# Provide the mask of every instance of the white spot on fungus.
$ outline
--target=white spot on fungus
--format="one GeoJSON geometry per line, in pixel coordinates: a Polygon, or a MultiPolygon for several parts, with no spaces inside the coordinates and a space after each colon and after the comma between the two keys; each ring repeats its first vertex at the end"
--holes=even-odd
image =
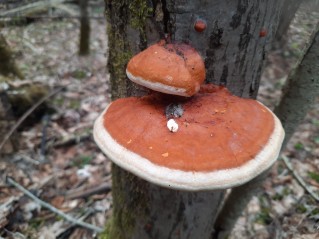
{"type": "Polygon", "coordinates": [[[164,157],[168,157],[169,155],[169,153],[167,152],[165,153],[163,153],[162,156],[164,157]]]}
{"type": "Polygon", "coordinates": [[[178,125],[174,119],[171,119],[167,121],[167,128],[172,132],[177,132],[178,128],[178,125]]]}

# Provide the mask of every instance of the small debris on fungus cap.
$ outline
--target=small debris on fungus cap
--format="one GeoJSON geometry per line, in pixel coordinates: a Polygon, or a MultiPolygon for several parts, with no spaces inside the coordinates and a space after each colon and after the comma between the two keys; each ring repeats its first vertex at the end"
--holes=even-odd
{"type": "Polygon", "coordinates": [[[189,45],[180,43],[168,44],[163,41],[159,42],[159,43],[152,45],[145,50],[134,56],[129,62],[127,66],[126,72],[129,79],[134,82],[150,89],[164,93],[189,97],[195,94],[200,89],[200,85],[202,84],[206,77],[204,61],[196,50],[189,45]]]}
{"type": "Polygon", "coordinates": [[[278,118],[266,107],[257,101],[250,99],[244,99],[231,95],[226,88],[209,85],[202,88],[198,94],[182,104],[184,111],[182,116],[174,119],[179,126],[178,133],[172,133],[166,128],[167,120],[164,112],[167,105],[167,100],[164,95],[154,94],[138,98],[134,97],[119,99],[111,103],[96,121],[94,127],[94,139],[103,152],[117,165],[138,176],[148,181],[162,186],[185,190],[207,190],[228,188],[246,183],[269,168],[277,159],[284,136],[284,131],[278,118]],[[127,144],[128,139],[134,139],[131,143],[127,144]],[[130,125],[126,125],[129,120],[130,125]]]}
{"type": "Polygon", "coordinates": [[[177,118],[182,116],[184,111],[181,104],[176,104],[172,103],[168,105],[165,109],[165,114],[167,119],[174,118],[172,117],[177,118]]]}
{"type": "Polygon", "coordinates": [[[167,121],[167,127],[169,130],[170,131],[174,133],[178,131],[178,125],[174,119],[171,119],[167,121]]]}

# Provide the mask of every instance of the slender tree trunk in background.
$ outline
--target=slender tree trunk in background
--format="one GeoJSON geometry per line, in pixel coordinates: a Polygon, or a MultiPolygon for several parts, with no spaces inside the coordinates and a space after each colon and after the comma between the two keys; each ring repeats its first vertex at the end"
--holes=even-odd
{"type": "MultiPolygon", "coordinates": [[[[275,113],[281,121],[284,129],[285,129],[285,137],[282,148],[284,148],[299,124],[313,105],[315,97],[319,95],[319,37],[318,28],[319,24],[317,24],[317,29],[309,40],[310,42],[309,47],[300,63],[295,71],[290,74],[286,82],[282,98],[279,104],[274,111],[275,113]]],[[[260,190],[262,190],[262,184],[266,178],[269,172],[267,171],[250,182],[242,186],[233,189],[226,201],[215,223],[215,238],[227,238],[237,220],[241,215],[241,213],[254,195],[260,190]],[[251,190],[251,188],[255,188],[255,190],[251,190]]]]}
{"type": "Polygon", "coordinates": [[[232,230],[236,222],[241,215],[243,211],[252,198],[252,197],[257,195],[263,190],[262,185],[268,174],[269,170],[266,171],[249,182],[233,189],[227,198],[216,220],[214,227],[215,228],[214,233],[214,239],[224,239],[228,237],[232,230]]]}
{"type": "Polygon", "coordinates": [[[282,12],[279,23],[278,29],[276,33],[275,40],[279,43],[284,40],[284,38],[293,19],[302,2],[301,0],[284,0],[282,12]]]}
{"type": "MultiPolygon", "coordinates": [[[[133,55],[168,35],[174,41],[187,42],[197,49],[204,58],[207,72],[207,82],[224,85],[237,96],[255,98],[258,91],[260,77],[264,59],[277,28],[281,6],[281,1],[274,0],[258,1],[248,1],[236,0],[232,1],[216,0],[209,1],[199,0],[155,0],[151,1],[141,0],[106,0],[106,9],[108,21],[109,55],[108,66],[112,88],[113,99],[126,96],[143,94],[143,90],[129,81],[125,74],[126,64],[133,55]],[[193,27],[197,17],[207,21],[207,29],[201,33],[196,32],[193,27]],[[267,36],[259,35],[262,28],[267,30],[267,36]]],[[[225,193],[221,191],[201,192],[189,192],[167,189],[150,184],[113,165],[112,175],[113,179],[113,195],[114,205],[113,216],[101,238],[128,239],[161,238],[212,238],[216,214],[225,193]]]]}
{"type": "Polygon", "coordinates": [[[304,118],[313,105],[315,100],[315,98],[319,96],[319,31],[317,31],[313,40],[308,50],[304,56],[301,62],[297,68],[293,73],[289,75],[285,86],[283,92],[283,96],[279,104],[274,111],[281,120],[286,133],[286,136],[284,142],[284,146],[288,142],[294,132],[296,128],[304,118]]]}
{"type": "Polygon", "coordinates": [[[81,19],[80,24],[81,22],[80,29],[80,38],[79,55],[88,55],[90,50],[89,48],[90,38],[90,26],[88,14],[88,0],[78,0],[80,1],[81,19]]]}
{"type": "Polygon", "coordinates": [[[17,67],[12,56],[12,53],[4,37],[0,33],[0,74],[7,76],[11,74],[16,76],[21,79],[25,78],[23,76],[23,75],[17,67]]]}

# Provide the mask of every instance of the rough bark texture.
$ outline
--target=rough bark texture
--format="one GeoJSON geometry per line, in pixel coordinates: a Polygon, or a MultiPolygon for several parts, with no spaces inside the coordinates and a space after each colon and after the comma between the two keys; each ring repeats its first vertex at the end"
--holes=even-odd
{"type": "MultiPolygon", "coordinates": [[[[111,76],[112,93],[113,99],[130,95],[139,95],[144,93],[142,89],[127,80],[125,73],[126,65],[131,56],[144,49],[149,45],[156,42],[165,37],[175,41],[187,42],[197,49],[205,60],[207,72],[207,82],[225,85],[236,95],[244,97],[256,97],[258,90],[260,76],[264,58],[272,40],[278,23],[281,1],[272,0],[260,1],[237,0],[233,1],[215,0],[210,1],[202,0],[193,1],[189,0],[154,0],[150,1],[142,0],[106,0],[106,12],[108,20],[109,54],[108,68],[111,76]],[[196,18],[201,18],[207,22],[207,29],[201,33],[196,32],[193,27],[196,18]],[[260,31],[267,29],[267,36],[260,36],[260,31]]],[[[116,239],[136,238],[140,239],[149,238],[213,238],[213,223],[224,192],[220,191],[210,192],[184,192],[165,189],[148,183],[114,166],[112,171],[113,183],[114,215],[101,237],[116,239]]]]}
{"type": "Polygon", "coordinates": [[[113,166],[113,186],[112,191],[114,199],[114,208],[112,221],[108,224],[106,233],[101,238],[128,238],[132,239],[155,238],[209,238],[212,233],[212,225],[217,214],[218,206],[223,198],[223,191],[205,192],[193,192],[177,191],[156,186],[138,178],[114,165],[113,166]]]}

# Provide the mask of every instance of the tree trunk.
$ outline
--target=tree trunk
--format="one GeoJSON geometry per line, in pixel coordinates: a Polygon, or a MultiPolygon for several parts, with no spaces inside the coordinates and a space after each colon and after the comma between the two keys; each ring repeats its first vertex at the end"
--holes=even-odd
{"type": "MultiPolygon", "coordinates": [[[[204,57],[207,73],[207,82],[224,85],[237,96],[255,98],[258,91],[259,81],[264,60],[277,27],[281,5],[281,1],[272,0],[260,1],[248,1],[240,0],[234,1],[214,0],[210,1],[198,0],[155,0],[151,1],[141,0],[106,0],[108,24],[109,50],[108,68],[110,73],[113,99],[130,95],[142,95],[144,90],[128,81],[125,72],[126,64],[133,55],[166,36],[174,41],[188,42],[204,57]],[[194,22],[199,18],[207,22],[207,28],[201,33],[194,31],[194,22]],[[268,35],[259,33],[266,30],[268,35]]],[[[198,192],[189,192],[166,189],[146,182],[113,165],[112,175],[113,182],[114,215],[102,237],[119,239],[134,238],[138,239],[151,238],[212,238],[214,228],[213,223],[224,195],[224,191],[198,192]]]]}
{"type": "Polygon", "coordinates": [[[308,50],[305,54],[301,62],[295,71],[291,74],[289,76],[283,91],[283,96],[279,104],[274,111],[280,119],[282,123],[286,133],[285,139],[283,145],[287,144],[289,140],[294,132],[296,128],[304,118],[310,109],[314,105],[315,98],[319,96],[319,37],[318,24],[314,39],[311,44],[308,50]]]}
{"type": "Polygon", "coordinates": [[[282,12],[279,23],[278,30],[277,30],[275,38],[276,42],[280,43],[284,38],[293,19],[299,7],[302,2],[301,0],[284,0],[284,2],[282,12]]]}
{"type": "Polygon", "coordinates": [[[79,55],[85,56],[83,55],[88,55],[90,50],[89,48],[90,36],[90,26],[88,14],[88,0],[80,0],[81,18],[80,24],[81,22],[80,31],[80,36],[79,55]]]}

